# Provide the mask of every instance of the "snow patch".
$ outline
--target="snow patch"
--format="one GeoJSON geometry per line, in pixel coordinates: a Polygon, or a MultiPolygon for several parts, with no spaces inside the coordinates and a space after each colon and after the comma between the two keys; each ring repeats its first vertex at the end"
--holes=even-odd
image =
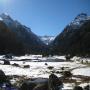
{"type": "Polygon", "coordinates": [[[75,75],[79,75],[90,76],[90,67],[85,67],[87,68],[81,68],[73,70],[72,73],[75,75]]]}

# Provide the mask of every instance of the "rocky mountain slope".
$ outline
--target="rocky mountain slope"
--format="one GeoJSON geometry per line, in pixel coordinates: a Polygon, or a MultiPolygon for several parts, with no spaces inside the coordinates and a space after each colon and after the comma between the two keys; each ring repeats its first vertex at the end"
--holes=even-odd
{"type": "Polygon", "coordinates": [[[17,54],[32,53],[36,54],[39,53],[37,54],[44,52],[42,51],[46,49],[46,45],[39,39],[39,37],[32,32],[31,29],[23,25],[17,21],[12,19],[9,15],[3,14],[1,14],[0,17],[0,52],[1,54],[10,53],[17,54]]]}
{"type": "Polygon", "coordinates": [[[82,13],[80,14],[68,25],[66,27],[62,32],[62,33],[59,34],[55,39],[51,45],[53,47],[51,48],[53,53],[60,54],[66,54],[81,55],[90,55],[90,16],[86,15],[88,14],[82,13]]]}
{"type": "Polygon", "coordinates": [[[90,55],[90,16],[84,13],[81,13],[69,24],[65,27],[63,31],[55,38],[54,36],[38,36],[33,33],[30,28],[29,28],[24,25],[23,25],[17,21],[12,19],[9,15],[3,14],[0,15],[0,54],[5,54],[9,53],[18,54],[28,54],[26,53],[33,54],[64,54],[81,55],[90,55]]]}

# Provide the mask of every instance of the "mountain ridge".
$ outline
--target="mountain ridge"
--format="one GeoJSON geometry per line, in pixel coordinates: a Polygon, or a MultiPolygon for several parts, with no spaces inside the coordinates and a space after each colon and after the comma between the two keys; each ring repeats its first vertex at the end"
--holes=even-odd
{"type": "Polygon", "coordinates": [[[74,20],[70,21],[72,22],[68,24],[60,34],[55,37],[53,36],[46,36],[48,35],[42,36],[38,36],[31,31],[31,29],[22,24],[16,20],[13,20],[9,15],[5,15],[5,14],[0,15],[0,43],[1,41],[0,49],[0,53],[2,52],[7,53],[11,53],[13,52],[14,54],[19,53],[40,54],[65,54],[82,55],[86,55],[86,54],[90,55],[90,51],[89,49],[90,45],[89,41],[90,39],[89,35],[90,37],[90,15],[89,17],[86,13],[82,13],[78,15],[77,15],[74,20]],[[4,41],[1,40],[3,39],[4,41]]]}
{"type": "Polygon", "coordinates": [[[53,50],[53,53],[60,54],[60,53],[65,54],[81,55],[90,55],[90,49],[88,52],[88,50],[90,47],[90,43],[87,41],[90,40],[89,33],[90,35],[90,18],[88,18],[90,16],[85,15],[87,14],[82,13],[78,15],[74,20],[74,21],[67,25],[61,33],[56,37],[51,46],[52,46],[53,50]],[[80,19],[81,17],[79,16],[85,16],[86,18],[82,19],[80,19]],[[85,41],[87,44],[88,45],[85,45],[85,41]],[[78,25],[77,23],[78,20],[78,25]]]}
{"type": "MultiPolygon", "coordinates": [[[[1,23],[0,31],[2,32],[0,33],[0,38],[1,38],[1,40],[3,39],[5,43],[4,45],[5,45],[5,47],[8,45],[8,47],[7,48],[3,48],[3,52],[13,52],[15,55],[16,53],[20,52],[20,53],[35,53],[36,55],[37,53],[41,53],[45,47],[46,48],[46,45],[40,40],[40,38],[32,32],[30,28],[27,27],[26,26],[19,23],[18,21],[14,21],[10,16],[7,16],[7,15],[3,14],[0,16],[2,18],[2,20],[0,20],[1,23]],[[19,51],[19,49],[18,50],[14,52],[14,50],[13,49],[15,49],[16,50],[16,48],[15,45],[14,45],[16,42],[17,44],[21,43],[22,44],[22,49],[23,51],[21,51],[21,52],[19,51]],[[10,36],[8,35],[9,33],[12,33],[12,37],[10,38],[10,36]],[[3,32],[4,31],[8,29],[9,32],[3,32]],[[7,38],[9,38],[9,40],[8,41],[9,43],[7,43],[7,38]],[[14,41],[10,39],[14,38],[14,41]],[[4,35],[4,34],[7,34],[7,36],[4,35]],[[5,28],[2,28],[2,27],[5,27],[5,28]],[[12,48],[9,48],[9,47],[12,47],[12,48]],[[5,44],[7,44],[6,46],[5,44]],[[8,49],[7,51],[6,49],[8,49]],[[16,41],[14,42],[14,41],[16,41]],[[4,30],[3,29],[4,29],[4,30]],[[14,43],[14,44],[13,43],[14,43]],[[9,48],[9,49],[8,49],[9,48]]],[[[3,45],[0,45],[0,47],[2,48],[3,45]]],[[[4,43],[1,41],[2,43],[1,44],[4,43]]],[[[19,45],[18,45],[19,46],[19,45]]]]}

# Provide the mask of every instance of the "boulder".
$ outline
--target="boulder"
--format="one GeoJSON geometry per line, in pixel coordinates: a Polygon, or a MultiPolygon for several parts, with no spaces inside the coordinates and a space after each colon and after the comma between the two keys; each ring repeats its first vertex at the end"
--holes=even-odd
{"type": "Polygon", "coordinates": [[[48,79],[46,78],[36,78],[36,79],[31,82],[33,82],[37,84],[47,84],[48,83],[48,79]]]}
{"type": "Polygon", "coordinates": [[[23,68],[30,68],[30,65],[24,65],[23,68]]]}
{"type": "Polygon", "coordinates": [[[63,83],[62,82],[56,75],[52,74],[49,76],[48,86],[49,90],[59,90],[63,87],[63,83]]]}
{"type": "Polygon", "coordinates": [[[3,83],[7,81],[7,78],[5,74],[1,69],[0,72],[0,83],[3,83]]]}
{"type": "Polygon", "coordinates": [[[33,90],[33,88],[37,85],[35,83],[31,82],[27,82],[29,81],[25,82],[24,82],[20,88],[20,90],[33,90]]]}
{"type": "Polygon", "coordinates": [[[69,71],[64,71],[63,73],[63,77],[66,78],[72,77],[72,73],[69,71]]]}
{"type": "Polygon", "coordinates": [[[39,84],[32,90],[48,90],[48,84],[39,84]]]}
{"type": "Polygon", "coordinates": [[[66,60],[67,61],[68,61],[73,57],[71,55],[67,55],[65,56],[66,60]]]}
{"type": "Polygon", "coordinates": [[[90,90],[90,86],[88,85],[84,87],[84,90],[90,90]]]}
{"type": "Polygon", "coordinates": [[[10,65],[10,61],[6,60],[4,60],[4,65],[10,65]]]}
{"type": "MultiPolygon", "coordinates": [[[[45,88],[45,85],[48,84],[48,79],[46,78],[35,78],[35,79],[27,81],[24,82],[20,88],[20,90],[33,90],[33,89],[37,90],[37,89],[42,87],[45,88]]],[[[44,90],[45,90],[45,89],[44,88],[44,90]]]]}
{"type": "Polygon", "coordinates": [[[45,65],[48,65],[46,62],[45,65]]]}
{"type": "Polygon", "coordinates": [[[48,66],[47,68],[51,70],[55,67],[52,66],[48,66]]]}
{"type": "Polygon", "coordinates": [[[83,88],[79,86],[75,86],[73,90],[83,90],[83,88]]]}
{"type": "Polygon", "coordinates": [[[13,64],[11,64],[13,65],[11,66],[20,67],[19,64],[15,63],[13,64]]]}

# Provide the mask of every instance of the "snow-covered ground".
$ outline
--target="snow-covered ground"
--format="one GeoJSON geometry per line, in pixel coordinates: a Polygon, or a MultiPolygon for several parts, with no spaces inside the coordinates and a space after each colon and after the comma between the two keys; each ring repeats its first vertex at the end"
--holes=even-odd
{"type": "MultiPolygon", "coordinates": [[[[10,65],[0,65],[0,69],[2,69],[6,74],[7,75],[24,75],[32,77],[48,77],[50,75],[51,71],[55,72],[57,71],[61,71],[61,68],[64,67],[65,67],[65,71],[66,69],[68,70],[72,70],[73,75],[79,75],[90,76],[90,67],[83,64],[81,64],[81,60],[84,60],[85,62],[86,59],[83,58],[83,59],[79,57],[76,57],[72,58],[72,62],[70,61],[71,62],[66,62],[65,60],[65,56],[55,56],[51,57],[53,56],[46,57],[42,57],[42,55],[24,55],[26,56],[15,57],[14,55],[13,60],[14,60],[30,59],[30,61],[10,61],[11,65],[12,64],[16,63],[20,65],[20,67],[18,67],[10,65]],[[28,65],[31,67],[29,68],[23,68],[24,65],[28,65]],[[53,68],[52,70],[48,69],[49,66],[52,66],[53,68]],[[59,60],[62,62],[55,62],[53,61],[57,60],[55,61],[59,60]],[[40,60],[41,60],[41,62],[37,62],[40,60]],[[44,64],[47,63],[47,65],[44,64]]],[[[4,56],[0,56],[0,59],[3,59],[4,56]]],[[[87,60],[89,61],[90,61],[89,57],[87,60]]],[[[0,61],[2,64],[3,62],[4,61],[0,61]]],[[[60,77],[60,74],[59,75],[60,77]]]]}
{"type": "MultiPolygon", "coordinates": [[[[9,60],[13,60],[11,61],[15,60],[13,61],[18,60],[16,61],[24,60],[28,61],[28,60],[32,62],[33,61],[47,62],[55,62],[59,61],[59,62],[63,60],[65,60],[65,56],[54,56],[44,57],[41,55],[27,55],[23,56],[12,56],[12,59],[6,58],[9,60]]],[[[0,55],[0,60],[5,59],[5,56],[3,54],[1,57],[0,55]]]]}
{"type": "MultiPolygon", "coordinates": [[[[65,67],[65,70],[72,70],[72,73],[75,75],[81,75],[90,76],[90,67],[84,68],[82,68],[87,66],[78,63],[72,62],[30,62],[16,61],[18,62],[14,61],[11,61],[11,65],[12,64],[16,63],[20,65],[20,67],[18,67],[10,65],[0,65],[0,69],[4,71],[6,74],[7,75],[19,75],[20,76],[25,75],[29,77],[43,77],[48,78],[51,73],[51,71],[56,72],[57,71],[61,71],[61,68],[64,67],[65,67]],[[24,65],[30,65],[30,68],[23,68],[24,65]],[[48,69],[49,66],[50,68],[50,66],[54,68],[52,69],[48,69]],[[47,63],[47,65],[44,64],[47,63]]],[[[58,76],[61,76],[61,74],[58,74],[58,76]]]]}
{"type": "MultiPolygon", "coordinates": [[[[56,73],[58,72],[62,72],[62,67],[64,67],[65,72],[66,70],[70,70],[73,75],[77,75],[77,76],[79,75],[86,76],[90,77],[90,64],[88,65],[85,61],[87,60],[89,64],[90,60],[88,57],[87,59],[85,58],[76,57],[72,58],[72,61],[68,61],[68,63],[65,59],[65,56],[56,56],[50,57],[52,56],[48,57],[42,57],[42,55],[24,55],[26,56],[14,57],[13,58],[10,62],[11,65],[7,65],[3,65],[3,61],[0,61],[1,65],[0,63],[0,69],[4,71],[6,75],[11,75],[24,76],[30,78],[48,78],[49,76],[52,72],[58,76],[59,77],[63,75],[60,73],[56,73]],[[19,61],[22,59],[30,59],[30,62],[29,60],[27,61],[19,61]],[[29,65],[31,67],[24,68],[25,65],[29,65]],[[11,64],[14,64],[15,63],[19,65],[20,66],[15,66],[11,64]],[[57,62],[53,62],[56,60],[60,60],[60,63],[59,61],[57,62]],[[82,62],[82,61],[83,60],[85,64],[80,63],[82,62]],[[13,61],[13,60],[17,60],[18,61],[13,61]],[[52,69],[48,68],[51,67],[52,67],[52,69]],[[40,59],[41,61],[41,62],[39,61],[40,59]]],[[[72,90],[72,86],[73,88],[75,84],[71,83],[64,83],[64,85],[63,90],[72,90]]],[[[81,82],[83,83],[79,85],[82,86],[83,86],[89,83],[84,82],[86,83],[81,82]]],[[[75,77],[71,77],[74,79],[78,79],[78,81],[82,79],[75,77]]],[[[3,59],[3,56],[0,56],[0,59],[3,59]]]]}

